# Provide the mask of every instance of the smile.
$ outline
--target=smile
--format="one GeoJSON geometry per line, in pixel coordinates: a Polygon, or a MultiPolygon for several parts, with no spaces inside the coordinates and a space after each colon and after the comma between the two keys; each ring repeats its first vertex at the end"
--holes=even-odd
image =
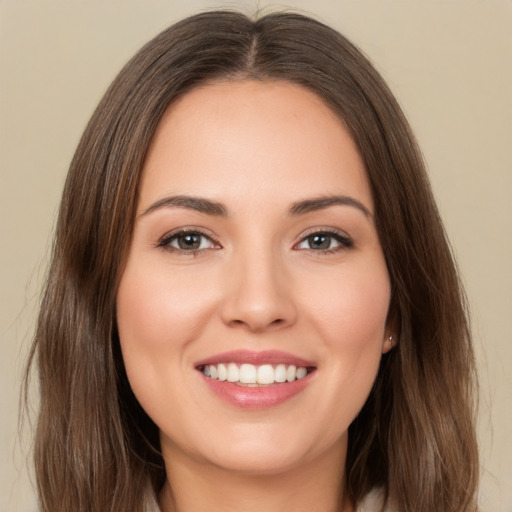
{"type": "Polygon", "coordinates": [[[306,389],[315,379],[317,367],[314,362],[282,351],[268,351],[258,352],[243,350],[238,350],[215,355],[201,361],[196,361],[195,367],[210,391],[224,402],[239,409],[264,409],[280,405],[288,401],[306,389]]]}
{"type": "Polygon", "coordinates": [[[227,364],[220,363],[216,365],[212,364],[199,367],[204,375],[210,378],[221,382],[225,381],[243,386],[251,386],[255,387],[279,384],[287,382],[290,383],[303,378],[312,370],[302,366],[279,364],[275,366],[269,364],[257,365],[245,363],[240,365],[232,362],[227,364]]]}

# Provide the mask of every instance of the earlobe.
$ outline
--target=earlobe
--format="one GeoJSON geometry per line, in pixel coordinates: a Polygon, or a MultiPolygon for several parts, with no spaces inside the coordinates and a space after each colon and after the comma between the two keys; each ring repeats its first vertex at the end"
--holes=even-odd
{"type": "Polygon", "coordinates": [[[393,335],[386,335],[383,342],[382,349],[382,353],[384,354],[390,351],[397,343],[393,335]]]}

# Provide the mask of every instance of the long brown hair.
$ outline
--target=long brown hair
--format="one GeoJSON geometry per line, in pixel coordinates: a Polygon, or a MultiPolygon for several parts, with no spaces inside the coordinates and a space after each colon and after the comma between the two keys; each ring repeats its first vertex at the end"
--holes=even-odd
{"type": "Polygon", "coordinates": [[[142,511],[154,501],[166,477],[156,426],[137,403],[127,380],[120,351],[115,318],[116,291],[131,239],[141,170],[154,131],[169,104],[198,85],[217,80],[286,80],[311,89],[337,112],[359,148],[372,189],[376,221],[393,288],[389,319],[398,339],[396,348],[384,356],[374,389],[349,431],[345,486],[355,506],[374,487],[383,487],[387,499],[399,512],[475,512],[479,468],[474,425],[474,361],[463,292],[414,137],[392,93],[366,58],[343,35],[312,19],[292,13],[271,14],[255,20],[234,12],[208,12],[182,20],[153,39],[121,71],[94,112],[73,158],[63,194],[50,267],[30,360],[38,365],[41,402],[35,441],[35,465],[41,508],[44,512],[142,511]]]}

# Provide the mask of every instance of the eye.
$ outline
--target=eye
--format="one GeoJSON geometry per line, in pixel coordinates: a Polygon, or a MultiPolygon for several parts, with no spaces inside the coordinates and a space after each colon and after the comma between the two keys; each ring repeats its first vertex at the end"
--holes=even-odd
{"type": "Polygon", "coordinates": [[[210,237],[198,230],[181,230],[165,236],[158,244],[158,247],[162,247],[174,251],[182,251],[192,253],[196,253],[205,250],[219,248],[219,245],[213,241],[210,237]]]}
{"type": "Polygon", "coordinates": [[[310,234],[301,240],[294,248],[304,250],[309,250],[321,252],[334,252],[352,247],[354,242],[347,237],[335,232],[323,231],[319,231],[310,234]]]}

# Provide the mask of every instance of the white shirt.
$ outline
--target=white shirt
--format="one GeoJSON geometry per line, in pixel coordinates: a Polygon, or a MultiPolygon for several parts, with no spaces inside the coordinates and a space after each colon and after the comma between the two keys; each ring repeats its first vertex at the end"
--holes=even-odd
{"type": "MultiPolygon", "coordinates": [[[[384,499],[384,494],[379,488],[370,492],[363,500],[356,512],[393,512],[387,507],[382,511],[382,507],[384,499]]],[[[159,512],[159,506],[154,502],[153,504],[149,505],[148,512],[159,512]]]]}
{"type": "MultiPolygon", "coordinates": [[[[383,490],[377,489],[372,491],[365,497],[360,505],[357,510],[357,512],[381,512],[384,499],[384,495],[383,490]]],[[[387,505],[383,512],[392,512],[387,505]]]]}

